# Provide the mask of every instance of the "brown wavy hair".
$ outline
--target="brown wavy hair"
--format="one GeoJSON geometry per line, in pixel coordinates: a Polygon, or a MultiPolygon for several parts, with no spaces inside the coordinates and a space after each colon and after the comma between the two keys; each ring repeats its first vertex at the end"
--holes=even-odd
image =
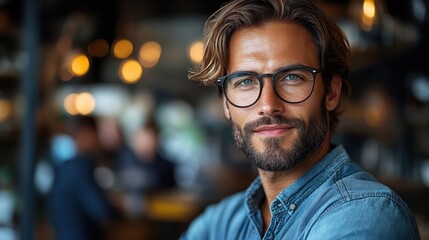
{"type": "MultiPolygon", "coordinates": [[[[195,70],[190,70],[188,77],[192,80],[202,81],[205,85],[213,85],[219,77],[227,74],[228,59],[229,53],[229,42],[233,33],[238,30],[248,27],[260,26],[269,21],[279,21],[301,25],[310,33],[317,50],[321,68],[323,69],[323,80],[325,88],[325,92],[329,90],[330,82],[333,76],[339,76],[342,80],[342,89],[340,102],[336,109],[330,112],[330,125],[333,129],[338,123],[338,116],[344,108],[344,105],[350,93],[350,85],[347,79],[349,74],[350,48],[348,41],[345,35],[332,19],[325,15],[319,7],[310,0],[235,0],[223,5],[220,9],[210,16],[206,22],[203,38],[204,46],[204,53],[202,61],[195,70]]],[[[218,87],[219,93],[222,93],[220,85],[218,87]]]]}

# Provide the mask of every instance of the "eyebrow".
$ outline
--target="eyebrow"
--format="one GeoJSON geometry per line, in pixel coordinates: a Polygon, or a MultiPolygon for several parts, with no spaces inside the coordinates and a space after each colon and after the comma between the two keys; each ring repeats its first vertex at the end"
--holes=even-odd
{"type": "Polygon", "coordinates": [[[245,70],[235,71],[231,73],[227,74],[228,75],[239,73],[250,73],[258,75],[268,74],[272,74],[282,69],[287,68],[301,67],[314,69],[318,69],[320,68],[316,68],[301,64],[291,64],[293,65],[288,65],[280,67],[276,69],[272,72],[266,73],[259,73],[255,71],[247,71],[245,70]]]}

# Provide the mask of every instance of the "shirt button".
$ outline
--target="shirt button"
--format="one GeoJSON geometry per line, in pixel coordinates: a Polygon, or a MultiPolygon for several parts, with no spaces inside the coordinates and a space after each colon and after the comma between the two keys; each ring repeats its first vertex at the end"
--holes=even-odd
{"type": "Polygon", "coordinates": [[[296,205],[294,204],[290,204],[289,206],[289,210],[293,211],[294,210],[296,209],[296,205]]]}

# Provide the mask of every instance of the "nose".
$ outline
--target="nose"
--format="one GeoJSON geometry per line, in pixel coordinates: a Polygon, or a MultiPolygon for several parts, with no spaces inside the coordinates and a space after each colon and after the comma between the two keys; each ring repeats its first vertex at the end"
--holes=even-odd
{"type": "Polygon", "coordinates": [[[264,80],[264,86],[263,84],[261,95],[258,101],[258,114],[264,116],[274,116],[279,114],[283,112],[284,110],[284,103],[277,95],[274,90],[274,87],[272,83],[271,78],[265,77],[264,80]]]}

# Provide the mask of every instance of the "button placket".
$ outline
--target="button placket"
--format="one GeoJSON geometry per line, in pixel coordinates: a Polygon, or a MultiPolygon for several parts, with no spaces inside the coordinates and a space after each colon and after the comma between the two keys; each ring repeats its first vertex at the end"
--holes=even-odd
{"type": "Polygon", "coordinates": [[[275,200],[272,205],[272,207],[271,211],[272,215],[278,214],[279,213],[284,212],[284,208],[282,202],[278,200],[275,200]]]}

